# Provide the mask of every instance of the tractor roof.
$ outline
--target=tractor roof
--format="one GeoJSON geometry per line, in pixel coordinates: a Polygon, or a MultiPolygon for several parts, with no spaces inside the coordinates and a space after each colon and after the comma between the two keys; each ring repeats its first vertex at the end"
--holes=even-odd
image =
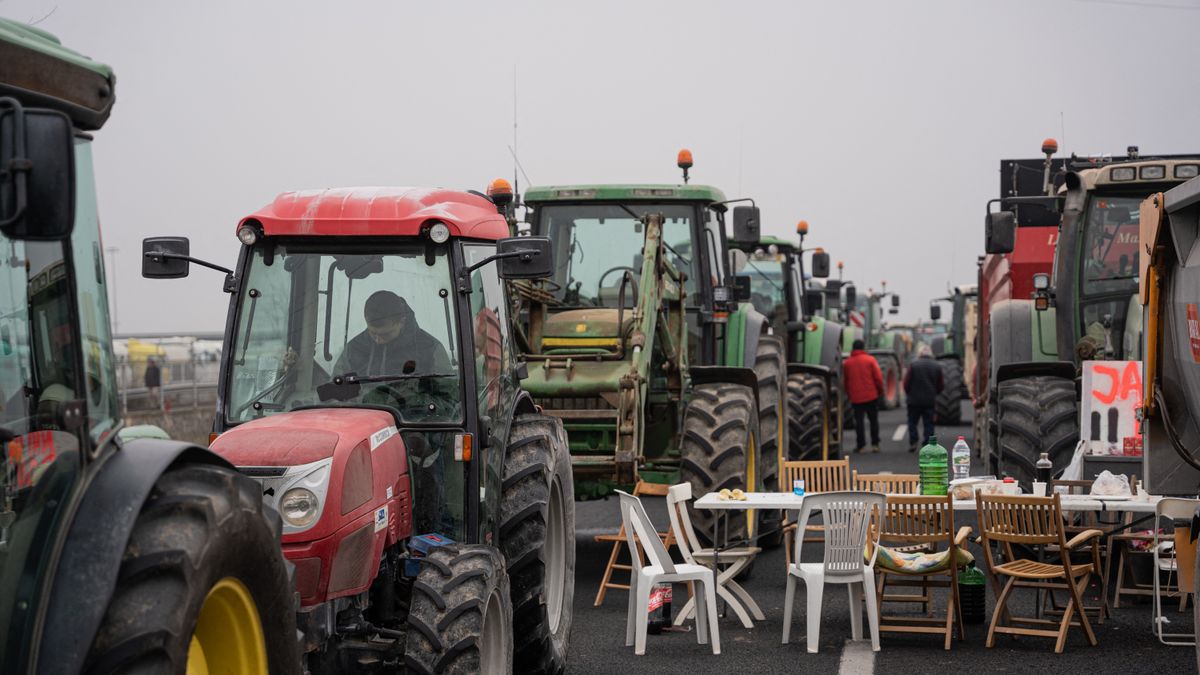
{"type": "Polygon", "coordinates": [[[760,236],[759,246],[767,246],[774,245],[781,249],[792,249],[796,248],[796,242],[791,240],[769,235],[760,236]]]}
{"type": "Polygon", "coordinates": [[[689,201],[720,202],[726,199],[724,193],[715,187],[699,185],[643,184],[582,184],[580,185],[555,185],[528,188],[523,196],[526,203],[562,201],[689,201]]]}
{"type": "Polygon", "coordinates": [[[266,236],[418,236],[425,225],[440,222],[448,226],[451,236],[494,240],[509,236],[509,226],[492,202],[478,195],[454,190],[407,187],[356,187],[282,193],[271,203],[241,220],[237,227],[252,221],[260,224],[266,236]]]}
{"type": "Polygon", "coordinates": [[[1200,155],[1173,155],[1165,158],[1141,157],[1133,161],[1119,161],[1078,170],[1077,174],[1081,180],[1081,187],[1087,191],[1102,187],[1109,188],[1125,188],[1136,189],[1146,187],[1155,187],[1161,189],[1163,184],[1177,184],[1194,175],[1200,162],[1200,155]],[[1119,178],[1114,180],[1113,171],[1125,170],[1132,178],[1119,178]],[[1145,175],[1145,170],[1152,167],[1160,170],[1160,174],[1153,178],[1145,175]],[[1187,170],[1187,175],[1181,175],[1176,172],[1187,170]],[[1128,173],[1131,168],[1134,173],[1128,173]]]}
{"type": "Polygon", "coordinates": [[[7,19],[0,18],[0,95],[14,96],[26,106],[48,107],[66,113],[77,127],[87,130],[99,129],[109,117],[114,100],[115,78],[111,67],[93,60],[62,45],[57,37],[43,30],[7,19]]]}

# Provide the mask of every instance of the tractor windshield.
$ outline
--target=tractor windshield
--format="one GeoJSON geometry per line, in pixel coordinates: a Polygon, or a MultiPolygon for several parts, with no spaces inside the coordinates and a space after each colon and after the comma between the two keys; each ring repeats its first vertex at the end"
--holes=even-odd
{"type": "Polygon", "coordinates": [[[688,275],[687,289],[690,296],[694,291],[695,268],[692,241],[692,223],[695,213],[694,206],[680,204],[676,205],[632,203],[622,205],[597,203],[595,204],[547,205],[538,209],[541,226],[538,233],[548,235],[554,243],[556,267],[552,280],[557,286],[555,298],[565,306],[586,306],[617,307],[625,273],[631,274],[634,283],[626,283],[625,294],[627,307],[636,304],[645,234],[644,227],[638,218],[646,213],[661,213],[664,218],[663,235],[667,256],[676,267],[688,275]]]}
{"type": "Polygon", "coordinates": [[[1137,290],[1139,222],[1139,205],[1146,195],[1128,196],[1116,196],[1100,194],[1092,194],[1089,199],[1085,222],[1084,262],[1084,288],[1086,294],[1127,290],[1131,293],[1137,290]]]}
{"type": "Polygon", "coordinates": [[[787,310],[786,280],[784,270],[784,255],[760,251],[751,255],[741,273],[749,277],[751,286],[751,302],[757,311],[768,317],[780,314],[786,318],[787,310]]]}
{"type": "Polygon", "coordinates": [[[268,242],[255,247],[242,280],[227,386],[225,418],[233,424],[305,406],[376,405],[395,410],[406,423],[458,424],[463,415],[452,280],[447,248],[427,253],[424,248],[332,247],[326,244],[268,242]]]}

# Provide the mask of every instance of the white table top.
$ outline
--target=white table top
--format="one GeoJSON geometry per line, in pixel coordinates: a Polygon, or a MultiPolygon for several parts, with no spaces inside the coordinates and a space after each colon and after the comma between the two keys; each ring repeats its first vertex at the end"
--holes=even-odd
{"type": "Polygon", "coordinates": [[[746,501],[721,500],[718,493],[711,492],[702,496],[694,502],[694,507],[711,510],[731,510],[766,509],[799,510],[803,503],[803,497],[789,492],[746,492],[746,501]]]}
{"type": "MultiPolygon", "coordinates": [[[[732,510],[767,509],[798,510],[802,507],[804,498],[789,492],[746,492],[746,501],[720,500],[718,493],[710,492],[697,499],[694,503],[694,507],[708,510],[732,510]]],[[[1137,498],[1124,500],[1114,499],[1099,499],[1084,495],[1074,496],[1064,495],[1061,499],[1062,509],[1074,511],[1096,511],[1146,513],[1154,513],[1157,503],[1162,497],[1152,496],[1147,500],[1137,498]]],[[[969,500],[957,500],[953,502],[954,509],[960,511],[974,511],[976,507],[975,499],[969,500]]]]}

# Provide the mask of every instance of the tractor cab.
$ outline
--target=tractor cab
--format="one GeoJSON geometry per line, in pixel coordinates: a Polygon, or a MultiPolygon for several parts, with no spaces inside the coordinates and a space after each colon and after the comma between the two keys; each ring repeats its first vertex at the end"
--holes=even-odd
{"type": "Polygon", "coordinates": [[[573,527],[560,496],[572,492],[563,437],[558,421],[540,416],[519,384],[524,372],[513,359],[505,280],[542,278],[551,272],[549,241],[535,237],[508,237],[509,227],[497,204],[479,194],[424,188],[353,188],[287,193],[239,222],[235,233],[243,246],[235,269],[227,269],[190,257],[187,239],[157,236],[144,242],[144,276],[159,278],[184,277],[191,262],[225,271],[230,304],[211,449],[257,481],[264,501],[282,515],[282,552],[296,566],[299,618],[309,667],[314,673],[359,672],[363,663],[408,664],[432,670],[448,634],[465,635],[435,588],[446,592],[488,570],[468,591],[478,595],[466,646],[453,670],[490,672],[505,665],[501,642],[517,620],[545,638],[515,652],[517,663],[563,660],[570,621],[570,581],[564,573],[573,554],[573,527]],[[445,637],[405,638],[412,622],[435,624],[445,637]],[[544,561],[535,569],[504,574],[504,560],[514,564],[532,555],[544,561]],[[512,479],[515,462],[522,468],[541,462],[545,470],[512,479]],[[530,518],[538,522],[538,535],[504,536],[527,528],[530,518]],[[437,558],[438,566],[423,566],[418,558],[437,558]],[[524,598],[515,611],[506,599],[524,598]]]}

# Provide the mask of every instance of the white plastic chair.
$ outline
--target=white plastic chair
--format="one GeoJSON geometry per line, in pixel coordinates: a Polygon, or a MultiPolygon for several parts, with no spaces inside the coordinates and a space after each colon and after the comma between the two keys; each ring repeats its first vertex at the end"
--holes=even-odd
{"type": "MultiPolygon", "coordinates": [[[[1153,548],[1154,573],[1153,586],[1154,610],[1152,621],[1153,631],[1162,644],[1180,646],[1194,646],[1196,642],[1196,633],[1164,633],[1164,624],[1170,623],[1163,614],[1160,578],[1162,571],[1175,576],[1177,592],[1186,600],[1186,594],[1191,592],[1196,551],[1195,544],[1186,542],[1187,548],[1183,549],[1177,544],[1177,540],[1168,540],[1156,544],[1153,548]]],[[[1200,500],[1177,498],[1162,498],[1156,506],[1156,527],[1165,519],[1176,521],[1190,521],[1200,504],[1200,500]]],[[[1181,610],[1185,604],[1181,602],[1181,610]]]]}
{"type": "Polygon", "coordinates": [[[805,496],[798,522],[802,532],[813,511],[821,511],[825,534],[823,563],[800,563],[803,537],[796,537],[794,563],[789,564],[785,600],[782,644],[788,644],[790,635],[796,578],[803,580],[806,586],[807,606],[807,652],[818,653],[823,588],[826,583],[848,584],[853,640],[862,639],[862,602],[866,602],[873,651],[879,651],[879,624],[874,579],[874,562],[878,547],[874,547],[870,562],[863,559],[873,511],[885,508],[886,497],[881,493],[845,491],[805,496]]]}
{"type": "Polygon", "coordinates": [[[628,607],[626,646],[634,645],[636,655],[644,655],[647,632],[649,599],[651,591],[656,584],[694,582],[695,598],[708,610],[697,614],[697,642],[704,645],[710,630],[713,655],[720,654],[720,647],[716,603],[716,586],[713,571],[705,566],[690,564],[674,564],[638,498],[618,490],[624,527],[633,565],[628,607]],[[642,542],[647,564],[643,565],[637,542],[642,542]]]}
{"type": "MultiPolygon", "coordinates": [[[[686,563],[703,565],[717,572],[717,594],[725,600],[746,628],[753,628],[751,617],[760,621],[766,620],[763,612],[746,590],[733,579],[754,559],[761,549],[757,547],[736,547],[718,552],[713,548],[702,547],[693,527],[687,505],[692,496],[691,484],[682,483],[670,487],[666,498],[672,530],[677,533],[676,543],[686,563]],[[716,569],[718,560],[729,567],[722,571],[716,569]]],[[[683,621],[694,616],[696,604],[695,598],[690,598],[674,620],[674,625],[681,625],[683,621]]]]}

